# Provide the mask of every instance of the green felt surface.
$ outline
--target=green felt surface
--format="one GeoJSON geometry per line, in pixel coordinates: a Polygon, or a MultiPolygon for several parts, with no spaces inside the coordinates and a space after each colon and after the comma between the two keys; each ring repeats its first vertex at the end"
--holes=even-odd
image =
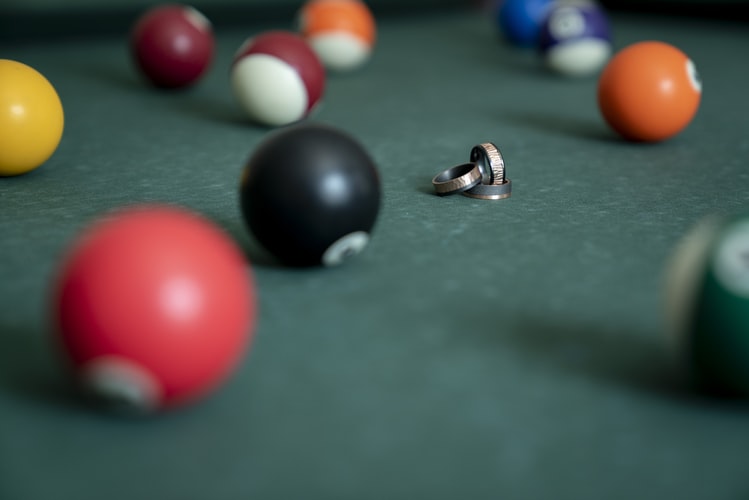
{"type": "Polygon", "coordinates": [[[690,393],[672,372],[666,351],[660,311],[663,267],[679,237],[703,215],[747,210],[749,119],[745,107],[749,68],[740,57],[749,49],[745,24],[621,15],[613,19],[617,48],[642,39],[658,38],[676,44],[693,57],[706,88],[698,117],[683,134],[662,144],[644,145],[621,142],[605,126],[595,105],[595,79],[561,80],[540,69],[535,54],[503,46],[482,13],[466,11],[381,21],[377,51],[370,65],[355,74],[330,76],[324,104],[312,119],[341,127],[361,140],[381,168],[384,203],[369,249],[338,269],[288,269],[270,264],[243,231],[236,190],[243,162],[268,131],[244,121],[228,90],[227,66],[235,49],[252,30],[220,33],[217,63],[202,84],[186,92],[166,93],[147,89],[132,72],[123,40],[112,38],[55,43],[29,42],[5,45],[1,56],[22,60],[42,71],[57,87],[67,112],[63,143],[48,164],[26,176],[0,179],[0,493],[2,500],[57,499],[383,499],[601,499],[740,499],[749,497],[749,410],[745,403],[707,399],[690,393]],[[178,203],[210,217],[233,235],[251,259],[261,307],[254,344],[235,376],[211,398],[181,411],[145,419],[118,418],[86,407],[69,393],[49,337],[48,298],[59,258],[81,228],[111,208],[143,201],[178,203]],[[495,202],[433,195],[430,180],[440,170],[467,160],[472,145],[491,140],[501,147],[514,188],[511,199],[495,202]]]}

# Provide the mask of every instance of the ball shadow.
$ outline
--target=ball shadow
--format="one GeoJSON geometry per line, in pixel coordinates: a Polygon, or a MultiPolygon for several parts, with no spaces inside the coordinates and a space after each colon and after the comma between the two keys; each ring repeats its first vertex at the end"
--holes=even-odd
{"type": "Polygon", "coordinates": [[[589,378],[694,406],[718,406],[729,411],[746,411],[749,405],[745,400],[732,395],[703,391],[691,384],[684,376],[680,375],[668,353],[655,336],[649,336],[643,332],[634,332],[615,327],[611,328],[572,322],[567,318],[542,318],[530,315],[520,315],[511,320],[511,326],[500,336],[493,334],[497,339],[501,338],[504,347],[509,346],[520,354],[540,362],[558,372],[589,378]]]}
{"type": "Polygon", "coordinates": [[[606,127],[604,123],[568,116],[513,110],[506,110],[499,113],[501,119],[510,122],[514,125],[538,131],[543,131],[555,134],[604,142],[613,142],[620,143],[625,141],[606,127]]]}
{"type": "MultiPolygon", "coordinates": [[[[16,401],[52,416],[60,412],[73,413],[100,421],[130,424],[138,424],[157,414],[152,412],[126,411],[106,400],[93,396],[76,383],[73,372],[64,362],[62,354],[49,333],[8,327],[0,319],[0,391],[4,398],[16,401]]],[[[188,418],[211,405],[210,401],[217,399],[213,395],[201,403],[158,410],[159,421],[168,416],[170,421],[180,418],[188,418]]]]}
{"type": "Polygon", "coordinates": [[[240,126],[252,129],[264,130],[261,126],[254,123],[236,106],[229,102],[202,96],[195,96],[191,95],[186,98],[172,101],[171,106],[172,110],[188,115],[192,118],[198,118],[202,120],[207,120],[224,125],[240,126]]]}
{"type": "Polygon", "coordinates": [[[460,24],[455,26],[451,37],[452,47],[461,51],[462,58],[467,61],[473,61],[480,66],[492,66],[506,71],[515,75],[521,74],[532,77],[548,76],[548,71],[541,62],[541,55],[538,48],[531,46],[519,46],[511,42],[498,30],[493,27],[490,19],[485,19],[487,27],[477,30],[474,25],[460,24]]]}
{"type": "Polygon", "coordinates": [[[494,57],[497,57],[496,65],[515,75],[523,75],[527,78],[540,79],[548,79],[550,75],[549,71],[540,61],[541,56],[533,49],[525,48],[514,48],[505,46],[503,42],[499,42],[502,46],[501,51],[494,57]]]}
{"type": "Polygon", "coordinates": [[[139,78],[134,69],[127,65],[119,64],[103,64],[100,62],[93,63],[83,62],[72,62],[69,67],[69,72],[80,76],[85,79],[99,83],[122,90],[133,91],[140,91],[147,87],[147,83],[139,78]]]}
{"type": "Polygon", "coordinates": [[[80,408],[80,401],[73,383],[66,375],[57,355],[56,348],[47,334],[31,330],[22,330],[4,325],[0,322],[0,387],[11,397],[44,406],[80,408]]]}
{"type": "Polygon", "coordinates": [[[266,250],[260,244],[251,233],[239,219],[230,219],[220,214],[214,214],[212,218],[233,240],[237,244],[249,261],[252,266],[270,268],[284,268],[289,267],[282,263],[266,250]]]}
{"type": "Polygon", "coordinates": [[[93,81],[123,91],[144,95],[164,97],[160,104],[168,107],[171,111],[175,111],[191,117],[222,124],[261,128],[246,117],[239,108],[231,102],[211,97],[202,93],[201,80],[197,80],[194,84],[179,88],[163,88],[155,86],[138,74],[135,68],[121,64],[108,64],[79,63],[71,65],[71,72],[76,73],[86,80],[93,81]]]}
{"type": "Polygon", "coordinates": [[[555,320],[522,315],[516,322],[509,336],[510,344],[524,354],[541,361],[559,371],[579,374],[650,392],[684,397],[688,394],[686,388],[670,368],[670,361],[664,351],[651,339],[638,333],[609,328],[605,330],[591,325],[570,323],[569,318],[555,320]]]}

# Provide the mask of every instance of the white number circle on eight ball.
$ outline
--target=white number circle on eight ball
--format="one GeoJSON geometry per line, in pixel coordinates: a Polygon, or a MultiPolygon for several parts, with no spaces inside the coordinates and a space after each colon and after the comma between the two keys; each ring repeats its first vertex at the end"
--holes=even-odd
{"type": "Polygon", "coordinates": [[[348,134],[327,125],[315,124],[301,124],[270,134],[250,157],[243,172],[240,189],[241,210],[247,227],[261,245],[283,263],[291,266],[337,265],[366,248],[379,211],[381,192],[379,173],[374,162],[362,146],[348,134]]]}

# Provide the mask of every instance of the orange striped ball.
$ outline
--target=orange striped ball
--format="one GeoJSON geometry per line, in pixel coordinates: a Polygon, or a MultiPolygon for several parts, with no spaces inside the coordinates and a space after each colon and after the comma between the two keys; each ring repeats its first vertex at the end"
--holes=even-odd
{"type": "Polygon", "coordinates": [[[299,26],[301,34],[315,51],[326,68],[337,71],[349,71],[359,67],[369,60],[375,43],[376,35],[376,23],[370,10],[364,2],[357,0],[310,0],[302,7],[299,17],[299,26]]]}

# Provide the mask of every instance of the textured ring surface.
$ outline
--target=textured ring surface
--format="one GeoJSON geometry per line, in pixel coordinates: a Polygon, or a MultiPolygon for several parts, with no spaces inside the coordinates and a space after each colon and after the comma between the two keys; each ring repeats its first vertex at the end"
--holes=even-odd
{"type": "Polygon", "coordinates": [[[441,195],[445,195],[463,192],[474,187],[480,183],[482,178],[482,173],[478,166],[474,163],[466,163],[449,168],[437,175],[433,178],[432,183],[437,194],[441,195]]]}
{"type": "Polygon", "coordinates": [[[477,145],[471,150],[470,157],[470,161],[476,163],[482,171],[482,184],[500,184],[504,183],[505,177],[505,171],[504,160],[500,151],[493,143],[489,142],[477,145]]]}

